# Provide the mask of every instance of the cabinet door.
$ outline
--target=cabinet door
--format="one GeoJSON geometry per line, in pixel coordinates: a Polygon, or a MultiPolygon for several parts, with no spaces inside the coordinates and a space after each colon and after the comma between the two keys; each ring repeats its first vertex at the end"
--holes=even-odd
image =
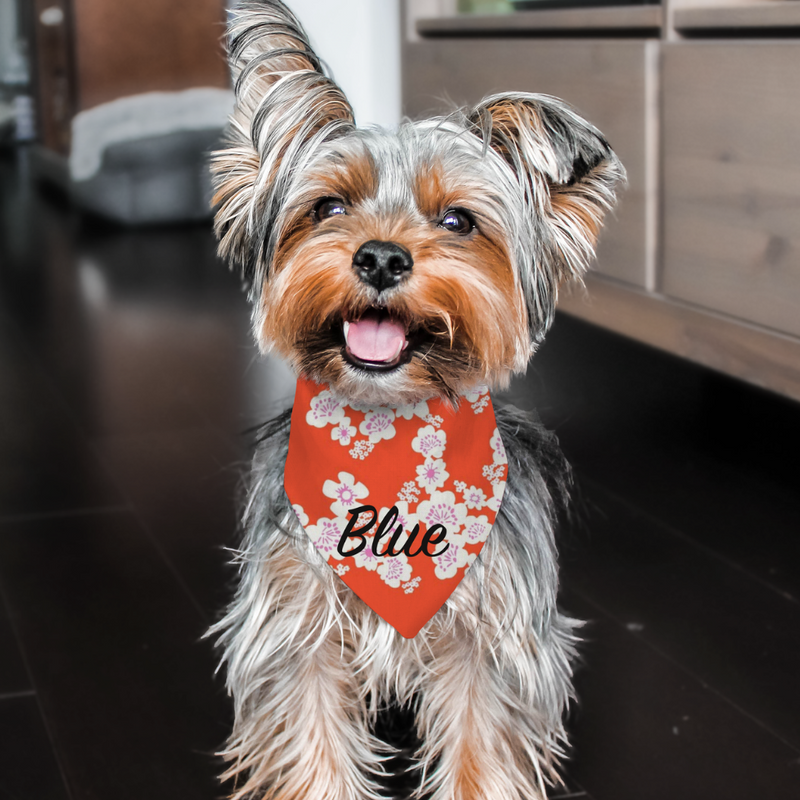
{"type": "Polygon", "coordinates": [[[227,87],[229,80],[221,43],[225,13],[224,0],[71,0],[72,7],[79,111],[122,97],[152,91],[176,91],[200,86],[227,87]]]}
{"type": "Polygon", "coordinates": [[[663,290],[670,295],[784,332],[800,336],[800,80],[800,42],[677,43],[664,48],[664,184],[665,198],[663,290]]]}
{"type": "Polygon", "coordinates": [[[406,47],[404,70],[404,111],[411,119],[450,110],[455,106],[474,103],[487,94],[500,91],[524,91],[551,94],[565,99],[605,134],[628,170],[629,186],[622,193],[619,207],[604,229],[598,250],[598,272],[641,286],[646,285],[646,232],[647,225],[645,160],[646,68],[645,41],[527,39],[523,40],[463,39],[459,40],[439,40],[410,44],[406,47]]]}

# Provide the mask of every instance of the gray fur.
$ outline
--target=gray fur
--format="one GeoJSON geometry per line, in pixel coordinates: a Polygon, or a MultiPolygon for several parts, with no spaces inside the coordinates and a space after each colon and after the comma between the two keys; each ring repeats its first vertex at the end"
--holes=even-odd
{"type": "MultiPolygon", "coordinates": [[[[419,699],[418,727],[425,744],[419,756],[423,790],[437,792],[436,797],[450,797],[440,761],[449,733],[439,727],[452,710],[430,675],[452,656],[461,675],[473,659],[483,666],[480,681],[487,700],[505,709],[516,740],[505,745],[530,753],[527,763],[504,766],[502,780],[517,786],[517,797],[544,797],[544,781],[555,780],[554,761],[563,754],[564,732],[561,718],[572,695],[570,663],[575,653],[575,621],[563,616],[557,608],[558,578],[554,523],[556,512],[566,501],[571,476],[554,436],[526,415],[513,408],[498,408],[495,413],[509,461],[508,484],[498,517],[481,555],[440,611],[413,640],[405,640],[375,614],[334,575],[300,527],[283,489],[283,469],[288,448],[289,412],[264,427],[255,455],[244,521],[244,541],[237,558],[242,573],[237,594],[225,618],[212,629],[224,650],[229,690],[234,697],[237,722],[226,757],[235,762],[233,769],[256,766],[252,760],[272,735],[275,719],[294,707],[296,695],[310,688],[290,681],[310,649],[332,643],[350,687],[353,702],[361,708],[353,725],[359,744],[354,753],[363,779],[360,797],[378,790],[370,772],[381,772],[382,748],[368,730],[378,708],[393,698],[404,704],[419,699]],[[297,583],[304,588],[300,597],[285,596],[280,604],[269,604],[269,584],[281,582],[275,559],[288,547],[298,556],[305,574],[297,583]],[[310,596],[325,596],[314,615],[306,611],[310,596]]],[[[500,725],[497,708],[493,706],[491,723],[500,725]]],[[[490,745],[489,730],[480,732],[490,745]]]]}
{"type": "MultiPolygon", "coordinates": [[[[230,174],[239,166],[222,150],[212,166],[223,203],[216,220],[221,255],[241,267],[256,298],[269,274],[270,263],[292,213],[314,194],[307,176],[323,163],[367,150],[382,170],[379,194],[370,201],[385,214],[414,208],[410,190],[414,176],[434,159],[446,158],[448,174],[463,174],[464,180],[484,191],[472,203],[486,215],[486,223],[505,234],[528,309],[530,342],[536,346],[552,322],[560,281],[581,276],[593,260],[594,234],[572,213],[556,211],[551,198],[566,195],[598,224],[614,203],[616,185],[625,178],[625,170],[600,132],[559,99],[547,95],[516,92],[489,96],[473,108],[460,109],[447,116],[403,124],[395,134],[375,129],[356,129],[351,106],[317,59],[296,19],[276,0],[250,1],[239,6],[230,30],[230,48],[237,93],[237,108],[231,126],[231,146],[235,152],[249,151],[260,163],[252,186],[229,191],[230,174]],[[275,81],[269,69],[286,69],[282,61],[292,54],[308,59],[308,70],[284,73],[275,81]],[[504,111],[511,108],[520,119],[519,126],[507,126],[504,111]],[[269,40],[280,35],[279,46],[269,40]]],[[[523,366],[532,352],[527,345],[523,350],[523,366]]]]}
{"type": "MultiPolygon", "coordinates": [[[[255,455],[244,519],[244,539],[237,557],[241,579],[228,613],[215,627],[235,708],[235,724],[225,756],[231,764],[226,776],[237,780],[233,797],[272,800],[377,800],[387,749],[371,732],[379,708],[389,700],[414,704],[420,741],[418,793],[439,800],[543,800],[567,741],[562,720],[570,698],[576,622],[559,613],[555,514],[569,492],[569,471],[552,435],[515,409],[498,409],[496,418],[507,452],[509,474],[503,502],[486,545],[446,603],[414,639],[406,640],[364,604],[329,568],[301,528],[282,487],[289,431],[288,413],[264,427],[255,455]]],[[[592,260],[596,234],[625,171],[601,134],[556,97],[522,93],[500,94],[441,118],[404,124],[395,132],[357,129],[350,104],[325,71],[296,19],[279,0],[249,0],[236,9],[230,27],[229,51],[237,98],[228,147],[216,154],[213,166],[219,204],[215,225],[222,256],[244,273],[254,301],[254,326],[263,347],[271,347],[264,321],[292,329],[281,315],[271,316],[265,298],[283,300],[277,311],[291,308],[292,271],[274,269],[274,258],[289,231],[300,230],[311,252],[329,254],[319,230],[297,224],[312,217],[315,202],[329,194],[322,177],[333,165],[370,163],[376,172],[375,190],[348,205],[348,214],[401,222],[418,240],[429,241],[439,221],[426,218],[415,198],[415,180],[436,164],[449,184],[446,195],[466,196],[478,230],[503,253],[504,282],[472,270],[468,282],[455,267],[449,280],[491,301],[486,318],[496,331],[500,320],[513,319],[509,349],[482,363],[461,351],[444,308],[450,335],[413,358],[440,365],[412,379],[405,367],[376,375],[346,368],[334,390],[367,404],[408,403],[435,395],[451,399],[478,382],[501,384],[514,372],[522,372],[552,320],[561,282],[580,278],[592,260]]],[[[298,356],[298,345],[285,347],[295,367],[341,357],[342,345],[329,328],[298,356]]]]}

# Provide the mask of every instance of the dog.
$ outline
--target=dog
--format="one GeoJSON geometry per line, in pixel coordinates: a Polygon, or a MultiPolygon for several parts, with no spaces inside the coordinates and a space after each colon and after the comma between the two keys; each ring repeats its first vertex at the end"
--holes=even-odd
{"type": "MultiPolygon", "coordinates": [[[[251,0],[236,7],[229,24],[228,53],[237,96],[227,145],[213,156],[218,253],[244,277],[252,300],[254,333],[262,350],[281,354],[301,378],[361,412],[385,408],[399,421],[401,410],[437,402],[478,415],[489,400],[482,387],[505,388],[514,373],[522,373],[553,319],[560,285],[579,279],[593,259],[596,239],[625,171],[601,133],[557,98],[520,92],[496,94],[447,116],[402,124],[396,132],[356,128],[352,107],[323,67],[296,17],[278,0],[251,0]]],[[[566,500],[571,476],[554,437],[535,420],[510,407],[494,412],[507,475],[491,533],[479,555],[471,554],[461,582],[413,638],[402,636],[342,581],[343,568],[329,569],[298,506],[287,497],[284,474],[293,423],[288,412],[264,426],[258,438],[244,515],[238,590],[224,618],[215,626],[235,710],[235,724],[225,752],[234,798],[349,800],[379,798],[392,750],[376,733],[376,718],[388,706],[410,709],[419,743],[412,764],[416,795],[441,800],[543,800],[567,746],[563,717],[573,696],[571,677],[579,623],[559,612],[555,517],[566,500]]],[[[367,439],[355,456],[369,463],[367,439]]]]}

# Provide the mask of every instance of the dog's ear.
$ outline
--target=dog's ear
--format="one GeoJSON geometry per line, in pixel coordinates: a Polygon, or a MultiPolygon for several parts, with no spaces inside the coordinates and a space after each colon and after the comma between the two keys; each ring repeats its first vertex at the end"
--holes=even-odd
{"type": "Polygon", "coordinates": [[[228,146],[213,155],[211,167],[215,188],[214,204],[219,204],[215,219],[215,231],[220,241],[219,254],[233,265],[241,268],[245,279],[255,290],[265,275],[274,243],[272,233],[276,215],[281,208],[296,166],[315,146],[354,130],[354,117],[352,108],[341,90],[326,73],[298,20],[280,0],[251,0],[240,4],[233,10],[228,30],[228,55],[237,103],[230,121],[228,146]]]}
{"type": "Polygon", "coordinates": [[[534,275],[521,275],[528,299],[532,333],[538,338],[551,320],[559,283],[566,279],[579,279],[590,265],[605,212],[614,205],[616,184],[626,178],[624,168],[600,132],[560,100],[546,95],[515,93],[489,96],[467,114],[477,134],[509,163],[522,187],[529,212],[544,223],[543,233],[550,242],[540,244],[530,254],[539,263],[519,266],[521,270],[531,269],[534,275]]]}

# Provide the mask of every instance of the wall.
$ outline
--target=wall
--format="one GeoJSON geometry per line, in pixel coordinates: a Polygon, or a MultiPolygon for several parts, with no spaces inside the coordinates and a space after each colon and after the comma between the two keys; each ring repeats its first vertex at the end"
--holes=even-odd
{"type": "Polygon", "coordinates": [[[0,0],[0,80],[6,67],[6,60],[11,50],[16,38],[17,23],[16,20],[16,5],[15,0],[0,0]]]}
{"type": "Polygon", "coordinates": [[[289,0],[288,4],[306,29],[316,51],[329,67],[334,78],[344,90],[354,108],[358,125],[375,124],[390,128],[396,127],[400,119],[400,19],[399,0],[289,0]]]}

